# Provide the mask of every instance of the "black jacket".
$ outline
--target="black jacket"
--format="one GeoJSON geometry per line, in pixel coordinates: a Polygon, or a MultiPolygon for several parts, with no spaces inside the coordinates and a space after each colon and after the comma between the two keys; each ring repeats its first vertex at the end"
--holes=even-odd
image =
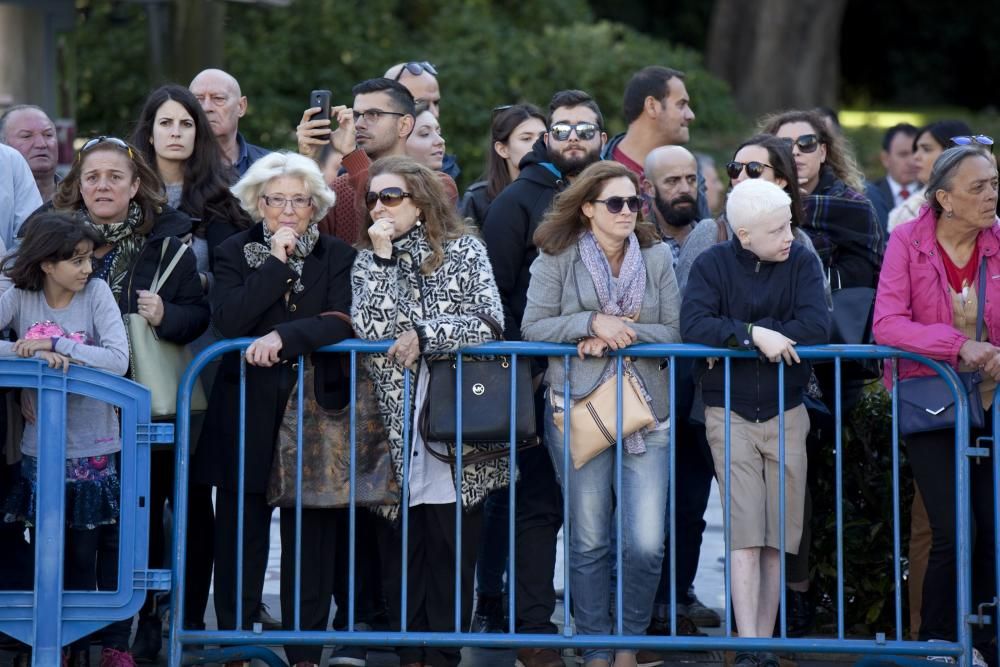
{"type": "Polygon", "coordinates": [[[504,309],[505,324],[504,331],[506,340],[519,340],[522,318],[526,304],[531,265],[538,253],[532,239],[534,233],[553,198],[566,185],[559,171],[548,161],[546,145],[541,137],[535,143],[532,151],[521,160],[519,177],[499,194],[489,207],[482,229],[483,235],[504,309]]]}
{"type": "MultiPolygon", "coordinates": [[[[689,275],[681,310],[681,333],[684,342],[719,347],[755,349],[746,327],[748,323],[780,332],[802,346],[828,343],[831,324],[825,298],[823,278],[813,255],[800,244],[793,243],[788,259],[782,262],[762,262],[735,238],[731,242],[714,245],[696,259],[689,275]]],[[[778,415],[778,365],[761,357],[755,359],[733,359],[731,378],[731,409],[747,420],[764,421],[778,415]]],[[[699,361],[695,369],[695,379],[702,382],[703,399],[706,406],[721,407],[725,405],[725,363],[717,363],[710,371],[704,361],[699,361]]],[[[810,363],[804,362],[785,367],[785,410],[802,404],[804,390],[810,378],[810,363]]]]}
{"type": "Polygon", "coordinates": [[[462,198],[460,205],[460,209],[461,215],[465,218],[471,218],[478,228],[482,229],[491,201],[488,197],[488,184],[486,180],[476,182],[469,186],[462,198]]]}
{"type": "MultiPolygon", "coordinates": [[[[216,250],[215,273],[216,282],[211,296],[213,323],[224,338],[259,337],[276,330],[282,339],[281,362],[271,368],[246,365],[245,446],[245,490],[249,493],[264,493],[269,479],[274,447],[286,404],[297,379],[297,357],[353,336],[350,325],[333,315],[334,311],[346,314],[351,313],[351,291],[350,272],[355,252],[350,246],[332,237],[322,235],[305,261],[302,278],[304,290],[299,293],[292,292],[286,304],[285,296],[298,275],[287,265],[270,256],[258,269],[251,269],[244,256],[243,246],[251,241],[263,242],[262,228],[259,224],[224,241],[216,250]]],[[[225,354],[210,395],[208,413],[214,418],[206,419],[192,463],[193,476],[197,481],[236,491],[238,466],[240,353],[225,354]]],[[[343,378],[339,377],[330,384],[343,385],[343,378]]]]}

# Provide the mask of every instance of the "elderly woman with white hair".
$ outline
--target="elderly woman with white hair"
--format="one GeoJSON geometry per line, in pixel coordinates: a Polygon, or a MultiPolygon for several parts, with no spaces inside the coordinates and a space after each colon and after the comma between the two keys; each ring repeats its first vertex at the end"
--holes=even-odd
{"type": "MultiPolygon", "coordinates": [[[[355,251],[343,242],[319,233],[318,223],[336,200],[313,160],[281,151],[257,160],[232,190],[256,224],[221,243],[215,252],[215,282],[210,299],[214,326],[225,338],[254,337],[247,351],[245,423],[239,425],[240,361],[238,354],[226,354],[211,392],[206,420],[192,464],[194,481],[217,486],[215,605],[220,629],[235,628],[238,477],[240,431],[245,432],[244,501],[243,627],[247,629],[264,581],[271,510],[265,498],[278,431],[289,396],[297,380],[297,357],[352,336],[351,326],[334,313],[351,313],[350,273],[355,251]]],[[[320,549],[335,528],[330,510],[303,510],[303,581],[310,582],[302,594],[302,629],[324,629],[331,598],[320,590],[330,578],[308,570],[324,562],[320,549]]],[[[282,567],[282,617],[291,621],[294,567],[282,567]]],[[[282,553],[294,553],[294,515],[282,510],[282,553]]],[[[300,652],[308,657],[293,657],[291,664],[320,662],[308,656],[312,649],[290,647],[289,655],[300,652]]]]}

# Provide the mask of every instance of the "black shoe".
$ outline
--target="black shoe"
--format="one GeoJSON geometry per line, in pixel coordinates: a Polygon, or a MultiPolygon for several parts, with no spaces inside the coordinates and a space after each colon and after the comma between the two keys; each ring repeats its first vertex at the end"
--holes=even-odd
{"type": "Polygon", "coordinates": [[[501,596],[482,596],[477,599],[476,609],[471,624],[470,631],[474,633],[502,633],[506,631],[505,615],[501,596]]]}
{"type": "Polygon", "coordinates": [[[130,651],[135,661],[141,663],[156,663],[162,647],[162,624],[160,618],[155,615],[140,616],[135,638],[130,651]]]}
{"type": "MultiPolygon", "coordinates": [[[[677,636],[707,636],[706,633],[701,632],[690,618],[679,613],[677,615],[677,636]]],[[[671,634],[671,628],[668,618],[661,618],[654,616],[647,631],[647,635],[667,636],[671,634]]]]}
{"type": "Polygon", "coordinates": [[[677,603],[678,615],[683,615],[689,617],[697,627],[705,627],[716,628],[721,626],[721,617],[715,610],[707,607],[694,595],[692,590],[690,593],[690,602],[686,604],[677,603]]]}
{"type": "Polygon", "coordinates": [[[260,623],[263,630],[278,630],[282,629],[281,621],[274,618],[269,614],[267,605],[261,602],[255,611],[251,618],[251,623],[260,623]]]}
{"type": "Polygon", "coordinates": [[[777,655],[771,652],[761,652],[756,655],[758,667],[780,667],[780,661],[777,655]]]}
{"type": "Polygon", "coordinates": [[[733,667],[758,667],[758,658],[754,653],[744,652],[740,652],[735,655],[733,667]]]}
{"type": "MultiPolygon", "coordinates": [[[[808,592],[796,591],[786,588],[786,599],[787,607],[786,628],[788,637],[803,637],[811,631],[814,619],[814,609],[808,592]]],[[[779,621],[776,625],[776,633],[780,635],[780,615],[779,621]]]]}

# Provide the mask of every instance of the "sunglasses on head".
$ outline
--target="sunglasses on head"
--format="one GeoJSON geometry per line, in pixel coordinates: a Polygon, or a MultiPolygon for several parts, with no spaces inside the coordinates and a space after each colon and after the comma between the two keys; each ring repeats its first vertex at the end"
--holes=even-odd
{"type": "Polygon", "coordinates": [[[738,178],[744,169],[746,169],[747,176],[752,179],[758,178],[763,174],[765,169],[769,168],[773,169],[772,165],[756,161],[745,162],[733,161],[726,165],[726,171],[730,178],[734,180],[738,178]]]}
{"type": "Polygon", "coordinates": [[[594,203],[604,204],[609,212],[613,214],[617,214],[621,212],[626,205],[631,213],[636,213],[640,210],[642,202],[641,198],[637,196],[624,197],[618,196],[614,196],[601,200],[594,200],[594,203]]]}
{"type": "Polygon", "coordinates": [[[403,191],[400,187],[390,187],[384,189],[379,192],[367,191],[365,198],[367,208],[370,212],[376,205],[380,200],[384,206],[393,207],[400,205],[404,199],[412,197],[411,193],[403,191]]]}
{"type": "Polygon", "coordinates": [[[816,151],[820,144],[819,137],[815,134],[805,134],[794,139],[786,137],[780,138],[790,147],[797,146],[802,153],[812,153],[816,151]]]}
{"type": "Polygon", "coordinates": [[[492,117],[494,120],[497,116],[499,114],[514,107],[514,104],[505,104],[503,105],[497,106],[492,109],[492,117]]]}
{"type": "Polygon", "coordinates": [[[550,135],[555,139],[559,141],[565,141],[570,138],[571,133],[575,131],[579,140],[584,141],[592,140],[597,134],[600,129],[595,124],[587,122],[582,122],[577,124],[563,123],[556,123],[552,125],[549,131],[550,135]]]}
{"type": "Polygon", "coordinates": [[[77,156],[78,162],[82,155],[102,143],[108,143],[127,152],[130,159],[134,159],[132,148],[124,141],[116,137],[102,135],[88,141],[81,148],[77,156]]]}
{"type": "Polygon", "coordinates": [[[951,137],[950,141],[953,145],[958,146],[981,145],[989,148],[989,150],[992,154],[993,150],[994,141],[990,136],[979,134],[981,135],[967,135],[951,137]]]}
{"type": "Polygon", "coordinates": [[[419,76],[425,71],[436,77],[438,73],[435,67],[430,63],[426,61],[412,61],[404,64],[397,73],[394,80],[398,82],[400,79],[404,71],[408,72],[414,76],[419,76]]]}

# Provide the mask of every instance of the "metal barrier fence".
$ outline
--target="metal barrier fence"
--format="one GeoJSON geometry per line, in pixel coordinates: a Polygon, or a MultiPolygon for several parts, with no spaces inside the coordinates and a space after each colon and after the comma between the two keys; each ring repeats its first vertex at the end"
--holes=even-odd
{"type": "Polygon", "coordinates": [[[170,589],[170,571],[148,569],[149,507],[144,503],[149,491],[150,444],[173,442],[173,425],[151,422],[149,389],[118,376],[73,364],[67,373],[51,370],[40,360],[0,360],[0,387],[37,390],[36,416],[38,429],[37,486],[34,541],[35,563],[33,590],[0,592],[0,632],[32,647],[33,665],[49,667],[60,664],[62,647],[115,621],[132,617],[139,611],[148,591],[170,589]],[[66,402],[69,395],[85,396],[117,406],[121,422],[121,450],[119,468],[121,488],[119,523],[118,582],[116,591],[67,591],[63,589],[63,565],[65,526],[65,460],[66,402]]]}
{"type": "MultiPolygon", "coordinates": [[[[784,559],[781,566],[782,608],[779,637],[754,639],[735,637],[730,623],[731,575],[728,556],[725,574],[725,631],[723,637],[677,636],[675,585],[670,587],[671,636],[624,636],[622,629],[623,594],[621,577],[617,578],[615,594],[616,631],[611,636],[574,635],[572,623],[568,531],[564,530],[565,576],[563,631],[561,635],[516,634],[515,629],[515,513],[518,480],[513,474],[510,482],[508,600],[511,623],[507,634],[475,634],[462,631],[460,610],[461,504],[456,505],[456,566],[455,623],[454,632],[412,632],[405,629],[407,579],[406,539],[410,429],[409,414],[404,421],[403,485],[402,632],[356,631],[354,608],[356,504],[354,495],[356,443],[352,427],[348,560],[350,604],[347,631],[299,631],[297,612],[293,630],[238,629],[231,631],[183,630],[188,468],[191,430],[189,412],[191,390],[199,373],[209,361],[227,352],[245,349],[251,339],[222,341],[205,350],[189,367],[178,395],[174,548],[173,569],[175,573],[169,645],[169,665],[181,665],[183,650],[193,644],[222,646],[217,650],[191,652],[187,660],[195,662],[253,656],[274,665],[285,664],[261,645],[458,646],[474,647],[605,648],[698,650],[771,650],[915,656],[927,654],[956,657],[960,665],[971,665],[971,623],[981,619],[971,614],[969,458],[978,454],[968,447],[968,401],[952,368],[912,353],[879,346],[826,346],[797,349],[803,360],[832,360],[835,376],[837,547],[837,632],[835,638],[787,638],[784,559]],[[956,498],[966,500],[956,503],[957,547],[957,642],[905,641],[903,637],[900,550],[899,434],[895,429],[892,437],[895,636],[848,638],[844,621],[844,545],[842,431],[842,363],[843,359],[909,359],[923,363],[943,377],[952,390],[956,407],[956,498]]],[[[755,353],[688,345],[644,344],[614,354],[620,381],[623,356],[669,359],[670,404],[675,405],[676,359],[718,357],[726,370],[726,460],[728,465],[731,359],[755,357],[755,353]]],[[[562,357],[567,378],[575,346],[538,343],[491,343],[463,351],[464,355],[510,355],[514,369],[518,357],[562,357]]],[[[322,350],[349,354],[352,379],[361,355],[387,351],[389,344],[351,340],[322,350]]],[[[669,429],[669,527],[674,525],[676,429],[669,429]]],[[[780,514],[784,518],[784,397],[779,390],[781,495],[780,514]]],[[[510,456],[512,470],[516,468],[518,453],[513,443],[516,378],[512,374],[510,456]]],[[[616,503],[617,571],[622,572],[622,503],[616,503]]],[[[240,423],[245,423],[245,359],[241,359],[240,423]]],[[[564,434],[563,484],[569,483],[569,431],[564,434]]],[[[672,540],[663,566],[669,565],[672,582],[676,574],[676,546],[672,540]]],[[[301,543],[301,495],[296,505],[296,563],[301,543]]],[[[294,609],[299,610],[302,583],[297,570],[294,609]]],[[[406,371],[404,393],[408,400],[414,388],[410,371],[406,371]]],[[[727,469],[724,499],[727,517],[731,501],[727,469]]],[[[299,362],[298,405],[301,411],[303,364],[299,362]]],[[[302,480],[301,427],[299,431],[298,485],[302,480]]],[[[570,524],[569,505],[564,493],[563,526],[570,524]]],[[[893,422],[898,414],[898,391],[892,390],[893,422]]],[[[616,457],[615,477],[621,484],[622,456],[616,457]]],[[[241,431],[239,454],[242,468],[246,445],[241,431]]],[[[237,569],[242,569],[243,546],[240,532],[237,569]]],[[[456,446],[457,471],[462,469],[462,446],[456,446]]],[[[461,421],[461,392],[456,392],[457,421],[461,421]]],[[[242,575],[237,574],[237,602],[242,599],[242,575]]],[[[243,479],[237,492],[242,516],[243,479]]],[[[570,396],[568,381],[562,389],[566,405],[570,396]]],[[[462,362],[458,356],[457,383],[461,384],[462,362]]],[[[785,544],[785,525],[781,519],[781,545],[785,544]]],[[[994,468],[1000,480],[1000,464],[994,456],[994,468]]],[[[728,553],[730,521],[726,521],[726,541],[728,553]]],[[[783,383],[784,367],[780,367],[778,383],[783,383]]],[[[622,444],[620,436],[616,446],[620,455],[622,444]]],[[[352,409],[356,396],[351,388],[352,409]]]]}

